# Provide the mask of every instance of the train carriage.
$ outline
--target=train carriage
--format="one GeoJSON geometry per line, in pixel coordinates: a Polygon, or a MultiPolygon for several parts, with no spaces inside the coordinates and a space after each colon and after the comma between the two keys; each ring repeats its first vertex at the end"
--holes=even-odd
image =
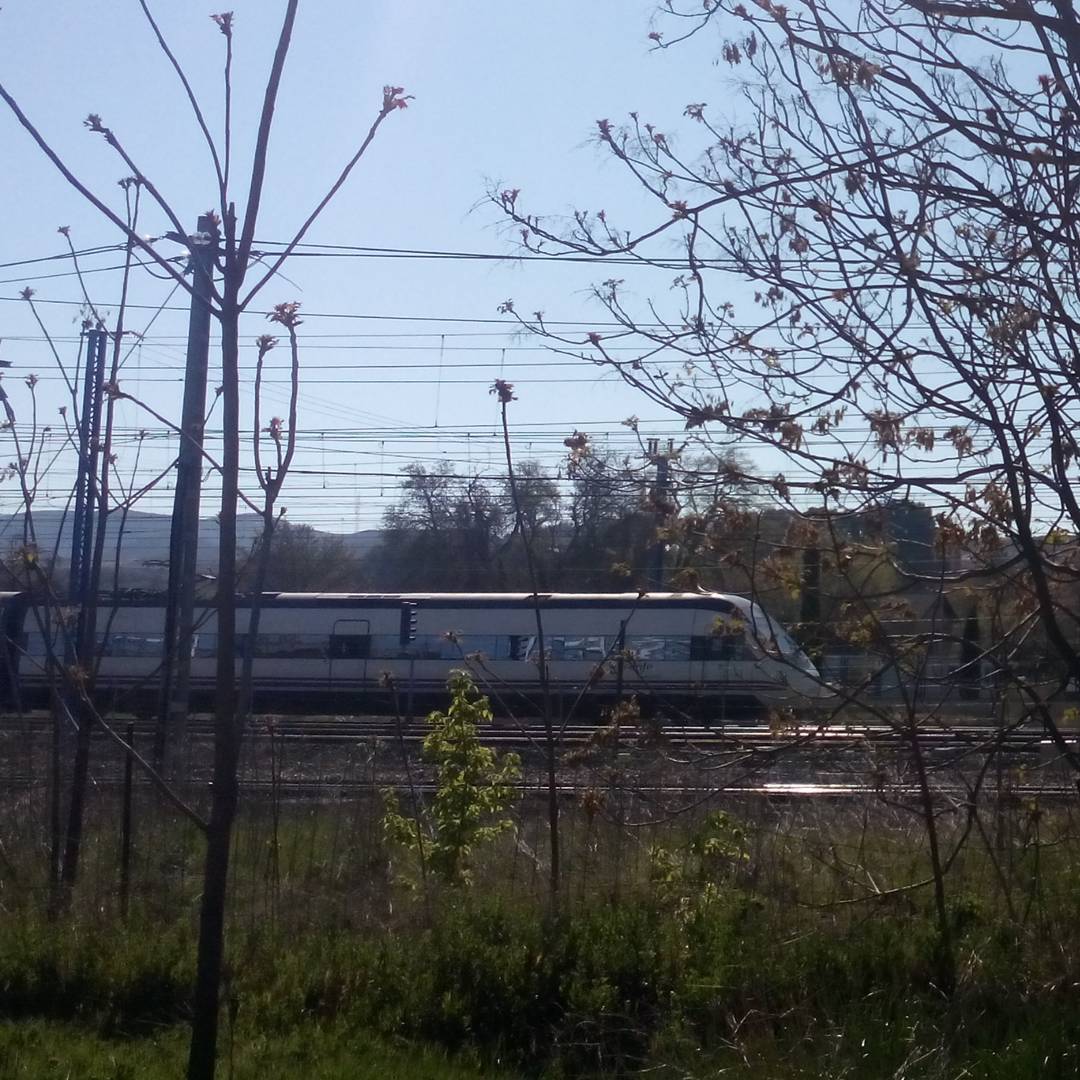
{"type": "MultiPolygon", "coordinates": [[[[631,693],[658,701],[720,703],[750,711],[824,697],[829,693],[809,660],[785,631],[756,604],[734,595],[685,593],[609,594],[316,594],[276,593],[263,596],[257,637],[250,634],[250,598],[237,600],[237,674],[245,657],[251,656],[257,704],[277,710],[326,708],[356,712],[387,705],[388,687],[425,701],[442,695],[451,669],[467,667],[510,708],[520,696],[535,697],[539,691],[537,605],[551,690],[564,699],[604,700],[631,693]]],[[[164,607],[160,597],[145,597],[104,604],[99,613],[99,692],[152,694],[162,661],[164,607]]],[[[0,625],[4,633],[8,698],[13,688],[31,696],[45,687],[45,620],[24,595],[0,595],[0,625]]],[[[197,608],[191,663],[191,686],[196,698],[213,692],[219,638],[214,608],[197,608]]]]}

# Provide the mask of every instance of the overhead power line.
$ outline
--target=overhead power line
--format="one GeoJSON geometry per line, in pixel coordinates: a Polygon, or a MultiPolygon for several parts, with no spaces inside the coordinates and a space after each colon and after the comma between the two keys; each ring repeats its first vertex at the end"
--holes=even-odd
{"type": "MultiPolygon", "coordinates": [[[[25,266],[58,261],[70,261],[73,256],[70,250],[55,254],[5,262],[0,262],[0,270],[11,269],[25,266]]],[[[92,257],[99,254],[120,252],[125,249],[125,244],[109,244],[74,251],[74,257],[79,259],[92,257]]]]}
{"type": "MultiPolygon", "coordinates": [[[[464,325],[492,325],[502,327],[505,332],[515,332],[520,328],[506,317],[481,317],[384,314],[360,312],[324,312],[301,310],[304,321],[316,319],[410,323],[464,325]]],[[[545,318],[545,325],[552,327],[585,327],[593,330],[608,327],[621,327],[619,323],[600,320],[562,320],[545,318]]],[[[52,299],[34,296],[34,304],[73,307],[84,307],[84,301],[76,300],[52,299]]],[[[269,310],[251,308],[241,313],[243,317],[264,323],[269,310]]],[[[127,303],[128,310],[158,310],[161,305],[137,303],[127,303]]],[[[25,299],[20,296],[0,296],[0,302],[26,304],[25,299]]],[[[170,305],[161,309],[186,314],[190,308],[182,305],[170,305]]],[[[661,324],[640,323],[641,326],[660,326],[661,324]]]]}
{"type": "MultiPolygon", "coordinates": [[[[531,262],[594,265],[607,265],[676,271],[686,268],[686,259],[628,254],[599,255],[570,250],[564,252],[525,250],[487,251],[338,244],[304,242],[294,247],[289,254],[290,259],[312,259],[419,260],[465,262],[531,262]]],[[[286,242],[269,240],[263,241],[256,240],[252,252],[254,258],[279,256],[288,246],[286,242]]],[[[740,270],[741,263],[725,256],[713,259],[696,257],[695,264],[702,269],[740,270]]],[[[4,269],[70,259],[70,252],[0,263],[0,269],[4,269]]],[[[123,243],[84,249],[76,253],[79,258],[125,250],[123,243]]],[[[832,260],[793,257],[780,262],[795,265],[819,263],[831,264],[832,260]]],[[[96,268],[97,273],[119,267],[96,268]]]]}

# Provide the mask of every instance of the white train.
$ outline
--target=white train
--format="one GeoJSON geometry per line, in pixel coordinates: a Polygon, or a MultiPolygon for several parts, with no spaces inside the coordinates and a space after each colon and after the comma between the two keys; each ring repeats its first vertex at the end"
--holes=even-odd
{"type": "MultiPolygon", "coordinates": [[[[471,667],[480,683],[512,706],[523,696],[535,699],[539,690],[537,627],[533,594],[276,594],[264,595],[257,640],[249,634],[250,600],[240,600],[237,618],[237,661],[253,650],[253,677],[258,705],[276,710],[329,708],[356,713],[387,705],[388,687],[423,701],[443,695],[450,670],[471,667]]],[[[684,706],[691,702],[724,704],[726,712],[762,713],[766,708],[817,701],[832,694],[791,636],[756,604],[735,595],[683,593],[616,594],[551,594],[540,594],[539,601],[551,690],[565,701],[584,695],[591,701],[632,694],[684,706]]],[[[163,602],[158,598],[131,598],[99,609],[99,691],[145,701],[156,689],[162,654],[163,602]]],[[[0,628],[4,647],[0,691],[32,699],[46,688],[46,645],[41,612],[25,594],[0,594],[0,628]]],[[[205,697],[213,690],[218,639],[215,609],[198,609],[191,667],[193,693],[205,697]]]]}

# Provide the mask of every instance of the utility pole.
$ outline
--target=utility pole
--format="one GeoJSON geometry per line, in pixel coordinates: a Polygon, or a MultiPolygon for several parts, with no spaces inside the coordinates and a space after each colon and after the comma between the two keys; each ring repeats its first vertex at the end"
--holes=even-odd
{"type": "MultiPolygon", "coordinates": [[[[108,334],[100,325],[87,331],[81,414],[78,420],[79,457],[72,527],[72,542],[68,605],[76,611],[75,624],[63,626],[65,676],[60,681],[60,710],[76,723],[76,744],[71,776],[67,831],[60,860],[58,767],[54,771],[53,813],[54,827],[52,860],[54,872],[59,868],[60,884],[68,891],[75,882],[80,851],[89,767],[92,714],[71,681],[79,671],[88,676],[95,666],[97,578],[93,565],[95,530],[95,504],[98,496],[101,413],[108,334]]],[[[54,760],[58,763],[64,716],[54,714],[54,760]]],[[[93,688],[88,679],[82,693],[92,694],[93,688]]]]}
{"type": "Polygon", "coordinates": [[[195,235],[187,239],[191,249],[192,289],[187,348],[185,381],[170,540],[169,571],[163,639],[161,691],[154,754],[156,767],[160,770],[176,765],[168,760],[182,744],[188,714],[197,564],[209,344],[212,314],[213,276],[218,250],[218,222],[210,214],[199,217],[195,235]]]}
{"type": "Polygon", "coordinates": [[[656,465],[656,476],[653,488],[652,499],[656,520],[657,535],[650,554],[647,581],[648,587],[659,592],[664,588],[666,541],[662,534],[669,518],[670,500],[670,490],[669,469],[671,459],[675,456],[674,441],[669,438],[666,450],[660,452],[658,438],[648,438],[646,459],[656,465]]]}
{"type": "Polygon", "coordinates": [[[72,522],[72,542],[69,581],[69,603],[78,606],[78,630],[70,636],[74,648],[81,647],[82,629],[85,624],[85,607],[95,599],[86,595],[91,579],[90,574],[94,535],[93,503],[96,490],[107,333],[103,328],[87,330],[81,414],[78,425],[79,453],[75,499],[72,522]]]}

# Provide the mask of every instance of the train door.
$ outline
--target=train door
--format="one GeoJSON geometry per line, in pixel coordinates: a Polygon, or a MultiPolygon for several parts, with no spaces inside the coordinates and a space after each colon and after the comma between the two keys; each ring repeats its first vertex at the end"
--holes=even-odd
{"type": "Polygon", "coordinates": [[[343,688],[354,685],[357,689],[365,683],[367,675],[367,665],[371,651],[371,638],[370,621],[366,619],[338,619],[333,624],[328,653],[328,680],[331,688],[343,688]]]}

